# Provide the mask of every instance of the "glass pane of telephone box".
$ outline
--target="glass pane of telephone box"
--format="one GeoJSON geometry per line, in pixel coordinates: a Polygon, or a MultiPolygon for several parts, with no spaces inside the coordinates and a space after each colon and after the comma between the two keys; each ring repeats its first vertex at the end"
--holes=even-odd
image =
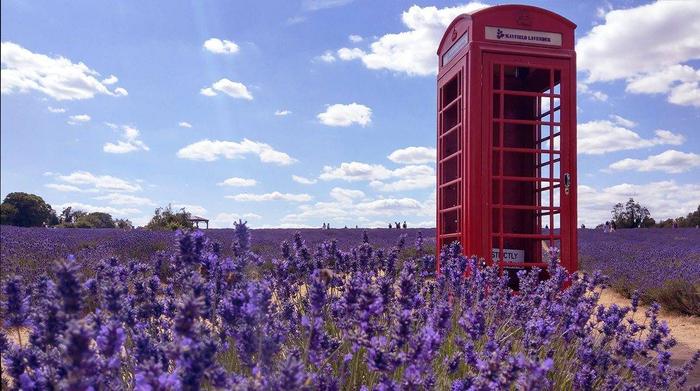
{"type": "Polygon", "coordinates": [[[453,180],[459,178],[459,155],[453,157],[442,163],[441,162],[442,183],[445,183],[453,180]]]}
{"type": "Polygon", "coordinates": [[[441,206],[445,209],[460,205],[459,192],[459,182],[451,185],[444,187],[440,189],[442,200],[441,206]]]}
{"type": "Polygon", "coordinates": [[[454,78],[447,83],[445,85],[442,89],[443,94],[442,99],[443,108],[455,99],[456,99],[459,94],[459,73],[454,78]]]}
{"type": "Polygon", "coordinates": [[[456,152],[460,149],[460,142],[459,138],[460,132],[460,128],[458,128],[446,135],[441,141],[442,149],[441,158],[445,158],[451,155],[456,152]]]}
{"type": "Polygon", "coordinates": [[[543,92],[549,89],[550,85],[550,70],[530,67],[509,65],[505,65],[503,68],[504,74],[504,89],[508,90],[517,91],[543,92]]]}
{"type": "Polygon", "coordinates": [[[459,231],[459,210],[447,212],[442,214],[442,225],[441,234],[445,234],[458,233],[459,231]]]}
{"type": "Polygon", "coordinates": [[[535,262],[541,262],[541,256],[542,252],[541,243],[541,239],[527,238],[517,238],[507,237],[507,233],[504,239],[504,259],[506,262],[521,263],[525,264],[535,262]]]}
{"type": "Polygon", "coordinates": [[[505,151],[504,154],[502,171],[504,176],[523,177],[536,177],[537,154],[526,152],[515,152],[505,151]]]}
{"type": "Polygon", "coordinates": [[[542,261],[547,263],[550,259],[550,250],[554,247],[558,249],[561,249],[560,244],[561,246],[561,240],[557,238],[555,238],[551,240],[549,239],[543,240],[541,241],[542,253],[542,261]]]}
{"type": "Polygon", "coordinates": [[[442,133],[444,133],[448,131],[457,125],[460,121],[459,117],[459,113],[461,105],[461,102],[457,102],[448,108],[442,115],[443,126],[442,133]]]}
{"type": "Polygon", "coordinates": [[[533,96],[509,95],[504,95],[503,112],[503,118],[507,119],[526,120],[536,120],[540,117],[537,114],[537,98],[533,96]]]}
{"type": "Polygon", "coordinates": [[[503,180],[503,197],[505,205],[535,206],[537,201],[536,194],[536,182],[524,181],[517,181],[503,180]]]}
{"type": "Polygon", "coordinates": [[[493,89],[498,91],[501,87],[500,82],[500,71],[501,67],[500,64],[494,64],[493,67],[493,75],[492,73],[493,81],[493,89]]]}
{"type": "Polygon", "coordinates": [[[515,148],[523,148],[534,149],[538,147],[536,132],[537,126],[532,124],[524,124],[504,123],[503,144],[504,147],[515,148]]]}
{"type": "Polygon", "coordinates": [[[500,237],[492,237],[492,261],[502,261],[503,259],[502,255],[500,253],[500,241],[501,241],[500,237]]]}

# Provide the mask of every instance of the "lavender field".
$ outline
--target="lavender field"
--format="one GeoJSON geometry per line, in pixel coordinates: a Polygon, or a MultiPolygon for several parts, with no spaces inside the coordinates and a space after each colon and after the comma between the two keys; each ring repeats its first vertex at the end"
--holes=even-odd
{"type": "Polygon", "coordinates": [[[444,249],[440,255],[443,267],[441,275],[435,275],[433,250],[417,229],[398,239],[399,231],[375,230],[364,236],[358,231],[307,231],[308,242],[300,234],[274,245],[292,231],[252,231],[240,224],[235,230],[214,231],[183,234],[145,232],[3,229],[3,330],[0,334],[4,389],[81,389],[192,390],[200,389],[283,390],[432,389],[473,390],[502,389],[681,389],[687,385],[687,376],[700,357],[700,350],[685,365],[672,366],[670,349],[676,345],[665,322],[658,320],[659,306],[653,305],[641,316],[636,294],[628,307],[597,305],[604,278],[598,273],[570,275],[558,265],[556,249],[550,253],[550,279],[538,282],[538,272],[520,274],[520,294],[514,295],[495,267],[477,267],[477,260],[459,255],[459,246],[444,249]],[[74,251],[78,256],[53,263],[50,254],[74,251]],[[143,260],[98,259],[111,254],[127,258],[140,256],[143,260]],[[24,277],[8,277],[8,270],[22,272],[24,277]],[[51,277],[36,277],[36,271],[50,271],[51,277]],[[25,260],[44,255],[43,261],[29,263],[25,260]],[[328,237],[340,237],[339,242],[323,241],[328,237]]]}
{"type": "MultiPolygon", "coordinates": [[[[591,272],[600,270],[609,277],[612,288],[628,297],[636,289],[641,290],[643,302],[659,301],[671,310],[700,316],[700,230],[692,228],[670,229],[653,229],[619,230],[613,233],[587,229],[579,230],[579,262],[581,270],[591,272]]],[[[168,258],[175,254],[175,233],[168,231],[93,229],[51,229],[2,226],[0,232],[2,267],[1,276],[3,280],[9,275],[18,274],[30,280],[49,270],[52,262],[73,255],[86,275],[90,275],[102,259],[113,257],[124,259],[154,260],[157,255],[168,258]]],[[[360,240],[365,229],[258,229],[253,231],[251,249],[262,256],[269,258],[280,255],[280,243],[299,232],[312,251],[325,240],[335,239],[340,250],[348,250],[360,240]]],[[[373,246],[383,248],[391,247],[403,233],[411,242],[421,233],[430,252],[434,251],[434,229],[367,229],[367,233],[373,246]]],[[[234,234],[233,229],[212,229],[205,232],[207,237],[220,244],[222,256],[231,256],[234,234]]]]}

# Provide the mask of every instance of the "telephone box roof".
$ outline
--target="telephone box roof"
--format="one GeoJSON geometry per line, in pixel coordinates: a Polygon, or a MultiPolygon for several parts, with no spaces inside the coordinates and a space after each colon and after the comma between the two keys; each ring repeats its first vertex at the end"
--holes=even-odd
{"type": "MultiPolygon", "coordinates": [[[[548,10],[535,6],[510,4],[487,7],[470,13],[465,13],[456,17],[446,29],[437,50],[439,56],[452,43],[447,40],[455,31],[455,26],[462,24],[474,26],[470,32],[469,41],[484,41],[483,27],[487,25],[497,25],[501,27],[549,31],[562,33],[564,37],[562,48],[567,49],[573,49],[574,43],[574,37],[573,30],[577,27],[575,23],[560,15],[548,10]]],[[[461,29],[457,34],[462,35],[465,29],[461,29]]]]}

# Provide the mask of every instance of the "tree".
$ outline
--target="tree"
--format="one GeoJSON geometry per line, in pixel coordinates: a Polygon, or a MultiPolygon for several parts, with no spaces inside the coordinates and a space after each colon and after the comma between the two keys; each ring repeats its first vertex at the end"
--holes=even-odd
{"type": "Polygon", "coordinates": [[[82,210],[74,209],[70,206],[63,209],[60,216],[60,223],[64,225],[75,223],[82,217],[88,214],[82,210]]]}
{"type": "Polygon", "coordinates": [[[14,192],[8,194],[3,201],[2,206],[2,224],[6,224],[26,227],[37,226],[42,226],[46,224],[50,224],[55,217],[55,213],[49,204],[46,203],[40,196],[22,192],[14,192]]]}
{"type": "Polygon", "coordinates": [[[176,212],[174,212],[170,203],[166,208],[159,207],[154,211],[154,215],[146,227],[147,228],[153,230],[165,230],[188,229],[193,228],[193,223],[189,220],[192,215],[183,208],[176,212]]]}
{"type": "Polygon", "coordinates": [[[696,210],[683,217],[683,216],[673,219],[670,218],[660,222],[657,226],[664,228],[669,228],[674,226],[679,227],[695,227],[700,225],[700,204],[696,210]]]}
{"type": "Polygon", "coordinates": [[[698,209],[693,212],[687,215],[686,220],[688,228],[689,227],[695,227],[700,226],[700,205],[698,205],[698,209]]]}
{"type": "Polygon", "coordinates": [[[116,219],[115,222],[117,228],[122,229],[132,229],[134,228],[133,224],[130,220],[126,219],[116,219]]]}
{"type": "Polygon", "coordinates": [[[78,228],[115,228],[116,226],[114,221],[111,215],[107,213],[101,212],[92,212],[78,218],[75,222],[75,226],[78,228]]]}
{"type": "Polygon", "coordinates": [[[655,225],[655,222],[647,208],[630,198],[624,205],[621,203],[617,203],[612,210],[612,220],[614,221],[618,228],[635,228],[640,227],[647,228],[655,225]]]}
{"type": "Polygon", "coordinates": [[[0,224],[5,225],[9,225],[13,223],[18,212],[14,206],[10,204],[2,203],[0,206],[0,224]]]}

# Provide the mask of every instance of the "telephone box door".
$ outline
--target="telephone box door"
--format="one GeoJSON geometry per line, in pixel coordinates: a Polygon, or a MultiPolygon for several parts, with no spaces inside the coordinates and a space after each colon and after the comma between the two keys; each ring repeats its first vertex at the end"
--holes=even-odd
{"type": "Polygon", "coordinates": [[[574,109],[569,98],[572,87],[568,60],[513,55],[485,54],[483,58],[485,116],[483,125],[485,140],[490,140],[486,163],[490,172],[488,183],[483,183],[490,191],[490,231],[492,260],[500,260],[500,264],[511,274],[522,268],[546,265],[548,249],[554,246],[560,250],[563,263],[572,255],[571,234],[575,235],[575,219],[568,218],[575,212],[575,190],[571,176],[575,166],[575,132],[570,111],[574,109]]]}

